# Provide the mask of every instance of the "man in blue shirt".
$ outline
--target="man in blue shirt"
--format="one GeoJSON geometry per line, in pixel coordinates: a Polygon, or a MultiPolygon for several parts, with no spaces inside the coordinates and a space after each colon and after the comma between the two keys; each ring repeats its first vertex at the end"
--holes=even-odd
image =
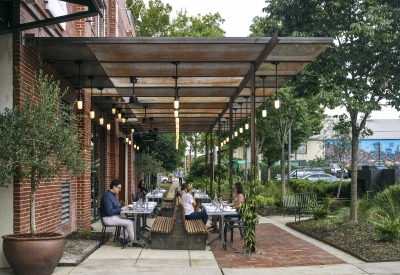
{"type": "Polygon", "coordinates": [[[103,220],[104,224],[108,225],[123,226],[125,232],[121,232],[121,234],[116,242],[120,245],[124,247],[132,243],[134,239],[134,223],[132,220],[124,218],[120,216],[120,212],[129,208],[129,206],[119,207],[118,202],[116,198],[116,194],[118,194],[121,189],[121,183],[118,179],[114,179],[110,185],[110,189],[102,196],[100,207],[101,205],[100,212],[101,217],[103,220]],[[128,236],[130,241],[128,244],[124,237],[124,236],[128,236]]]}
{"type": "Polygon", "coordinates": [[[179,173],[178,171],[177,176],[179,180],[179,184],[181,187],[183,178],[183,173],[181,169],[179,169],[179,173]]]}

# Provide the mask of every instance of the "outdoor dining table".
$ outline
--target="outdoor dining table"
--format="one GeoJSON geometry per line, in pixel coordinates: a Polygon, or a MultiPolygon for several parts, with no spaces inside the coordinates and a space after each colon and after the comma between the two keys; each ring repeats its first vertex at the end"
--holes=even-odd
{"type": "Polygon", "coordinates": [[[207,195],[200,195],[195,198],[195,199],[198,204],[201,205],[205,203],[207,203],[211,202],[211,198],[207,195]]]}
{"type": "Polygon", "coordinates": [[[155,193],[149,193],[145,196],[150,200],[148,201],[154,201],[158,203],[156,204],[161,204],[162,202],[163,195],[165,191],[165,189],[163,193],[162,191],[155,193]]]}
{"type": "Polygon", "coordinates": [[[211,204],[213,203],[203,203],[202,206],[203,210],[206,212],[208,216],[212,216],[213,220],[212,225],[213,223],[214,229],[213,227],[213,232],[217,232],[219,236],[210,242],[210,244],[214,242],[219,237],[222,242],[222,246],[224,247],[226,246],[226,242],[224,238],[224,228],[225,224],[224,220],[226,215],[239,217],[239,214],[235,211],[237,210],[230,207],[229,206],[224,209],[215,209],[217,208],[211,204]],[[215,226],[217,218],[218,216],[219,218],[219,226],[218,231],[215,226]]]}
{"type": "Polygon", "coordinates": [[[148,215],[152,213],[156,207],[157,206],[157,202],[149,201],[148,203],[148,207],[138,207],[138,203],[136,202],[129,206],[133,207],[133,209],[130,209],[121,211],[122,214],[125,214],[126,217],[129,218],[129,215],[132,214],[134,215],[134,220],[135,224],[134,229],[135,238],[133,241],[134,244],[137,244],[143,247],[143,245],[138,242],[139,238],[144,240],[148,243],[150,243],[150,240],[149,240],[141,234],[141,230],[140,219],[137,218],[141,215],[148,215]]]}

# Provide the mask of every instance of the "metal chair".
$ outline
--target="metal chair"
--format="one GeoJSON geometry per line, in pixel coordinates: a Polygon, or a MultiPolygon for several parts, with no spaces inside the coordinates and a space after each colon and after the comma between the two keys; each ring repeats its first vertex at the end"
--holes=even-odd
{"type": "MultiPolygon", "coordinates": [[[[104,223],[102,218],[100,218],[100,219],[102,226],[102,230],[100,238],[99,247],[99,248],[105,243],[106,235],[106,231],[107,227],[115,227],[114,240],[115,243],[118,235],[119,237],[121,229],[122,226],[111,225],[107,225],[104,223]]],[[[99,213],[103,212],[102,211],[100,207],[99,209],[99,213]]],[[[124,239],[126,239],[125,233],[125,229],[124,232],[124,239]]]]}
{"type": "Polygon", "coordinates": [[[233,242],[233,232],[235,228],[238,228],[239,230],[241,239],[243,239],[243,229],[245,226],[245,221],[240,219],[240,216],[236,217],[226,217],[224,221],[224,233],[223,231],[225,244],[224,247],[225,250],[226,248],[227,234],[228,228],[231,232],[231,236],[230,239],[232,244],[233,242]]]}

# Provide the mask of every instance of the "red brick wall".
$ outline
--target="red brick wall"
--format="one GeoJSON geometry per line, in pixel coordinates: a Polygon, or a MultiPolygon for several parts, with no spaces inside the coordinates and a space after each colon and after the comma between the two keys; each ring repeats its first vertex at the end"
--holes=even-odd
{"type": "MultiPolygon", "coordinates": [[[[79,228],[90,230],[91,217],[90,212],[91,197],[90,168],[84,175],[76,179],[66,174],[61,179],[52,181],[49,185],[39,185],[36,194],[36,210],[37,232],[53,231],[67,234],[79,228]],[[61,225],[61,183],[70,178],[70,221],[61,225]]],[[[14,73],[13,85],[14,89],[14,105],[20,105],[26,93],[18,81],[21,75],[22,83],[31,83],[34,78],[34,74],[41,69],[47,74],[54,75],[56,80],[60,80],[62,90],[69,89],[64,98],[68,103],[73,104],[77,96],[75,89],[67,79],[59,79],[60,73],[50,66],[46,64],[40,52],[22,45],[21,34],[17,33],[13,37],[13,52],[14,58],[13,67],[17,69],[14,73]]],[[[111,120],[112,130],[105,135],[105,176],[104,191],[108,190],[111,180],[119,176],[119,144],[117,140],[119,133],[118,122],[115,118],[111,120]]],[[[65,32],[57,24],[54,29],[47,27],[35,28],[24,33],[33,33],[36,37],[63,36],[71,36],[90,37],[96,35],[96,23],[97,17],[92,17],[92,24],[84,19],[68,22],[65,32]]],[[[29,205],[30,185],[16,183],[14,189],[14,233],[29,233],[29,205]]],[[[91,101],[90,96],[90,91],[81,93],[84,100],[84,109],[78,112],[86,115],[78,123],[84,134],[81,141],[82,149],[86,150],[85,156],[87,163],[91,163],[91,120],[89,114],[91,101]]],[[[114,11],[105,13],[105,19],[100,18],[100,37],[111,32],[107,28],[112,26],[116,35],[116,25],[122,28],[123,32],[118,31],[119,35],[126,36],[126,27],[124,22],[128,22],[125,9],[117,9],[114,3],[114,11]],[[111,23],[113,19],[118,17],[123,23],[111,23]],[[106,21],[106,29],[103,31],[103,21],[106,21]],[[116,12],[120,13],[117,17],[116,12]]],[[[33,13],[28,6],[18,0],[14,2],[14,22],[30,22],[35,20],[33,13]]],[[[86,7],[67,3],[67,8],[70,14],[76,12],[86,10],[86,7]]],[[[35,6],[40,9],[42,14],[48,14],[44,9],[44,0],[36,0],[35,6]]],[[[129,167],[128,172],[129,183],[133,180],[133,171],[129,167]]],[[[99,111],[95,105],[97,123],[100,115],[99,111]]],[[[129,159],[132,163],[132,153],[130,149],[129,159]]],[[[106,0],[106,6],[111,7],[110,3],[106,0]]],[[[132,166],[131,162],[128,167],[132,166]]]]}

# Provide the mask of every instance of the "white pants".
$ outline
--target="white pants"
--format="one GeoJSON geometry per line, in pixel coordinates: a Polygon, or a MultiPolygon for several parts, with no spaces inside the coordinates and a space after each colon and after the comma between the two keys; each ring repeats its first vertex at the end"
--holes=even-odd
{"type": "MultiPolygon", "coordinates": [[[[133,241],[134,239],[134,223],[132,220],[115,215],[113,216],[111,216],[103,217],[103,220],[104,224],[108,225],[117,226],[122,226],[126,229],[124,229],[125,233],[125,236],[129,236],[130,241],[133,241]]],[[[121,232],[121,235],[118,237],[124,238],[124,232],[121,232]]]]}

